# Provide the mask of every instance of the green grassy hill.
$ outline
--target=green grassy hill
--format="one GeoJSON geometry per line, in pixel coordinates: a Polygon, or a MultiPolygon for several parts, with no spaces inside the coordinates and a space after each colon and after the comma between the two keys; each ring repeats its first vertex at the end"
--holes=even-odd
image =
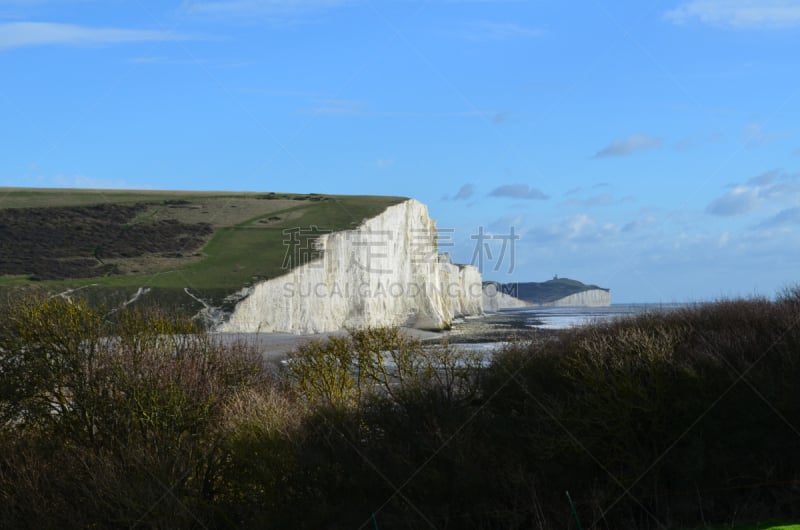
{"type": "Polygon", "coordinates": [[[320,195],[314,194],[56,189],[0,188],[0,287],[37,287],[56,292],[71,288],[84,288],[112,304],[143,287],[158,289],[162,298],[185,298],[184,287],[218,300],[257,281],[278,276],[296,264],[287,253],[288,230],[296,230],[301,246],[316,233],[350,229],[405,199],[400,197],[320,195]]]}

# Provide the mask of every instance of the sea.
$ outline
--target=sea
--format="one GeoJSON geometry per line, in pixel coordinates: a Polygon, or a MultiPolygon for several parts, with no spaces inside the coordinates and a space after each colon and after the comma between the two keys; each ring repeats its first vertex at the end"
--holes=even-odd
{"type": "Polygon", "coordinates": [[[647,313],[669,311],[683,307],[688,304],[674,303],[669,304],[661,303],[639,303],[635,304],[613,304],[609,306],[595,307],[580,307],[576,306],[562,307],[539,307],[508,309],[501,311],[505,313],[514,313],[524,320],[524,324],[529,327],[539,329],[566,329],[587,324],[607,322],[621,317],[632,316],[647,313]]]}

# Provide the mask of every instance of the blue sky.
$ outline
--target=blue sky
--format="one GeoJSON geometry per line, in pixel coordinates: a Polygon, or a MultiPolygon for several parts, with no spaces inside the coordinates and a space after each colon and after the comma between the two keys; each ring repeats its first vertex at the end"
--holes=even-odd
{"type": "Polygon", "coordinates": [[[506,281],[542,281],[556,274],[611,288],[614,302],[681,302],[753,294],[770,296],[800,279],[800,0],[708,0],[559,2],[547,0],[230,0],[186,1],[0,0],[0,185],[268,191],[404,195],[424,201],[445,235],[441,244],[460,261],[472,261],[482,226],[484,278],[506,281]],[[512,226],[519,239],[505,247],[512,226]]]}

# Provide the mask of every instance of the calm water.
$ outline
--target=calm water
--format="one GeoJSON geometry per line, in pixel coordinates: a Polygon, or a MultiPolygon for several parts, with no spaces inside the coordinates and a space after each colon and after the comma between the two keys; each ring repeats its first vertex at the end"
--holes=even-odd
{"type": "Polygon", "coordinates": [[[536,328],[545,329],[563,329],[590,323],[606,321],[619,317],[641,314],[646,312],[667,311],[685,306],[682,304],[612,304],[611,306],[601,307],[541,307],[506,310],[502,312],[513,312],[526,319],[526,325],[536,328]]]}

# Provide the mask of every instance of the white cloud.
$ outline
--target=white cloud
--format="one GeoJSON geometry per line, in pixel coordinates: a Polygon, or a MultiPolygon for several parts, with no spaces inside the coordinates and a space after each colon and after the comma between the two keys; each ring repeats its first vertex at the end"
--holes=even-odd
{"type": "Polygon", "coordinates": [[[467,183],[462,186],[453,198],[453,200],[465,200],[469,198],[473,195],[475,189],[473,184],[467,183]]]}
{"type": "Polygon", "coordinates": [[[488,229],[491,234],[498,235],[503,235],[510,234],[513,227],[515,235],[523,235],[519,228],[524,222],[524,217],[520,215],[516,215],[514,216],[505,216],[500,218],[489,224],[488,229]]]}
{"type": "Polygon", "coordinates": [[[746,214],[756,209],[760,203],[758,189],[741,186],[737,186],[732,189],[722,196],[712,201],[707,208],[708,213],[720,216],[733,216],[746,214]]]}
{"type": "Polygon", "coordinates": [[[599,158],[617,156],[627,156],[639,151],[661,147],[661,141],[659,138],[645,135],[633,135],[625,138],[615,140],[595,154],[593,158],[599,158]]]}
{"type": "Polygon", "coordinates": [[[30,46],[53,45],[87,45],[110,44],[133,42],[186,40],[189,36],[168,31],[150,30],[139,30],[116,28],[97,28],[68,24],[40,22],[16,22],[0,24],[0,50],[10,49],[30,46]]]}
{"type": "Polygon", "coordinates": [[[761,174],[751,178],[747,182],[747,184],[757,186],[765,186],[769,185],[773,183],[781,177],[782,173],[779,169],[773,169],[761,174]]]}
{"type": "Polygon", "coordinates": [[[586,214],[582,213],[563,220],[559,223],[536,227],[531,232],[535,240],[553,242],[579,242],[586,243],[606,240],[618,234],[620,229],[613,223],[599,223],[586,214]]]}
{"type": "Polygon", "coordinates": [[[755,122],[748,123],[744,129],[744,133],[743,140],[746,146],[751,147],[756,147],[762,145],[766,145],[791,136],[793,135],[786,131],[766,131],[760,122],[754,121],[755,122]]]}
{"type": "Polygon", "coordinates": [[[796,0],[691,0],[672,10],[668,11],[665,15],[668,20],[680,24],[696,20],[702,23],[714,26],[737,29],[778,29],[796,27],[800,26],[800,1],[796,0]]]}
{"type": "Polygon", "coordinates": [[[800,180],[797,175],[785,173],[779,170],[771,170],[748,180],[745,184],[732,186],[730,190],[710,203],[705,211],[709,213],[720,216],[735,216],[747,214],[769,204],[776,205],[776,204],[793,206],[800,204],[800,180]]]}
{"type": "Polygon", "coordinates": [[[791,226],[800,226],[800,207],[793,207],[782,210],[775,215],[760,223],[756,228],[775,228],[791,226]]]}
{"type": "Polygon", "coordinates": [[[532,188],[524,184],[510,184],[497,187],[489,193],[489,196],[496,197],[500,197],[535,200],[545,200],[549,198],[546,194],[536,188],[532,188]]]}
{"type": "Polygon", "coordinates": [[[567,238],[574,238],[580,235],[586,228],[595,224],[593,220],[586,214],[581,214],[566,221],[562,226],[565,230],[565,234],[567,238]]]}
{"type": "Polygon", "coordinates": [[[622,232],[636,232],[647,228],[653,226],[657,223],[657,219],[655,215],[649,214],[644,214],[629,222],[622,227],[622,232]]]}

